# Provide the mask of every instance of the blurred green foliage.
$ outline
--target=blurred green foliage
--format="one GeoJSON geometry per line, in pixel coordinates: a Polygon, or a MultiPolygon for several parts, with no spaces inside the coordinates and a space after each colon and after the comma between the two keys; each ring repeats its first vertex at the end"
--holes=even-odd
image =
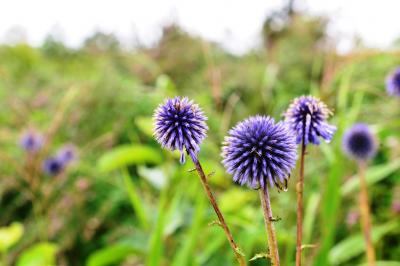
{"type": "MultiPolygon", "coordinates": [[[[304,265],[361,265],[365,261],[363,241],[358,223],[351,225],[346,221],[347,214],[357,210],[356,193],[358,188],[354,164],[343,157],[340,142],[344,129],[356,121],[370,122],[380,141],[379,155],[372,161],[367,175],[379,265],[399,265],[400,255],[400,231],[399,214],[391,208],[393,201],[399,200],[400,172],[400,114],[397,100],[385,95],[384,82],[387,73],[400,64],[400,53],[363,50],[344,56],[336,55],[327,36],[325,19],[292,14],[285,17],[278,17],[265,21],[263,32],[265,47],[240,56],[229,54],[217,45],[188,34],[175,25],[165,26],[161,40],[152,47],[127,51],[121,48],[115,36],[96,32],[80,49],[70,49],[50,36],[39,49],[23,44],[0,47],[0,226],[11,226],[0,229],[0,247],[4,264],[29,265],[155,265],[233,265],[234,259],[221,229],[217,226],[208,226],[216,217],[208,203],[195,172],[189,172],[193,164],[178,165],[179,154],[163,151],[153,138],[151,117],[155,108],[167,97],[184,94],[199,103],[208,117],[209,134],[202,146],[200,159],[207,173],[215,172],[209,180],[234,236],[249,260],[256,254],[266,252],[266,237],[260,205],[256,192],[233,183],[220,164],[220,145],[229,128],[249,115],[267,114],[279,119],[293,97],[309,93],[322,98],[335,112],[331,122],[339,127],[332,143],[310,148],[306,158],[305,211],[304,232],[306,242],[317,246],[304,251],[304,265]],[[73,142],[79,149],[79,160],[61,176],[53,178],[40,174],[40,161],[66,142],[73,142]],[[18,146],[19,133],[31,126],[48,135],[46,150],[39,154],[32,172],[26,155],[18,146]]],[[[287,193],[271,192],[274,215],[282,218],[276,225],[282,265],[293,265],[296,235],[295,170],[287,193]]],[[[266,259],[251,260],[250,265],[265,265],[266,259]]]]}

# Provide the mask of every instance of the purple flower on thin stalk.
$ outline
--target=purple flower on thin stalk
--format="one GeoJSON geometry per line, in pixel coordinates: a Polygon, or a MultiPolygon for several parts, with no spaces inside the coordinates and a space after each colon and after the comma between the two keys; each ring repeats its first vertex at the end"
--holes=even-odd
{"type": "Polygon", "coordinates": [[[229,131],[229,135],[225,139],[222,150],[223,163],[228,173],[232,174],[234,181],[242,185],[246,184],[253,189],[258,187],[265,188],[269,182],[272,188],[275,184],[279,189],[283,184],[285,188],[292,169],[295,165],[297,154],[295,138],[290,130],[284,122],[275,123],[274,119],[264,116],[253,116],[239,123],[229,131]]]}
{"type": "Polygon", "coordinates": [[[346,131],[343,137],[343,149],[348,156],[352,158],[360,161],[364,161],[369,159],[373,157],[376,153],[377,149],[377,142],[375,137],[372,133],[369,128],[366,124],[359,123],[354,125],[346,131]]]}
{"type": "Polygon", "coordinates": [[[178,149],[181,153],[180,161],[183,165],[185,161],[185,151],[195,162],[197,159],[197,154],[200,150],[199,146],[206,136],[208,128],[205,121],[207,120],[203,112],[197,104],[185,97],[175,97],[175,98],[167,100],[156,109],[154,116],[154,134],[156,139],[163,147],[173,151],[178,149]]]}
{"type": "Polygon", "coordinates": [[[58,158],[54,157],[50,157],[45,160],[42,167],[44,172],[49,175],[51,176],[55,176],[62,172],[63,168],[64,170],[64,166],[62,163],[58,158]]]}
{"type": "Polygon", "coordinates": [[[386,89],[389,95],[400,97],[400,67],[397,67],[386,79],[386,89]]]}
{"type": "Polygon", "coordinates": [[[57,159],[65,166],[76,160],[77,156],[76,148],[75,146],[71,144],[68,144],[59,149],[59,150],[57,153],[57,159]]]}
{"type": "Polygon", "coordinates": [[[20,146],[25,150],[29,152],[35,152],[39,151],[42,147],[44,142],[44,140],[43,136],[39,133],[35,131],[31,130],[29,130],[22,135],[19,142],[20,146]]]}
{"type": "Polygon", "coordinates": [[[336,127],[328,124],[326,120],[332,113],[325,104],[317,98],[310,96],[302,96],[297,98],[293,101],[284,115],[286,121],[294,132],[296,136],[296,144],[301,144],[304,135],[304,145],[311,143],[316,145],[320,145],[320,138],[324,139],[326,142],[330,142],[336,130],[336,127]]]}

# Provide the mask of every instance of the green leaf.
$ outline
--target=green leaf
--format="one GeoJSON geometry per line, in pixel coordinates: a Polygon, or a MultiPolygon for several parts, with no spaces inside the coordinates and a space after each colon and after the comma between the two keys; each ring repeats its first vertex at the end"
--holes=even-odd
{"type": "Polygon", "coordinates": [[[161,154],[159,150],[148,146],[142,145],[126,145],[117,147],[106,153],[98,160],[98,167],[100,171],[106,172],[114,170],[123,167],[134,164],[139,165],[147,163],[158,164],[162,162],[162,158],[161,154]]]}
{"type": "Polygon", "coordinates": [[[1,252],[5,252],[20,240],[23,234],[24,230],[24,228],[22,224],[17,222],[13,222],[10,226],[0,228],[0,250],[1,252]]]}
{"type": "Polygon", "coordinates": [[[149,249],[145,265],[148,266],[157,266],[161,265],[161,260],[163,256],[164,252],[164,248],[163,237],[166,223],[167,205],[168,200],[167,193],[167,189],[163,189],[161,194],[159,203],[158,214],[155,226],[151,235],[149,245],[149,249]]]}
{"type": "MultiPolygon", "coordinates": [[[[366,174],[366,181],[368,185],[371,185],[376,183],[389,176],[400,168],[400,159],[398,159],[391,162],[384,164],[368,168],[366,174]]],[[[358,176],[353,176],[346,182],[344,184],[341,189],[341,194],[344,196],[348,195],[353,192],[359,189],[359,180],[358,176]]]]}
{"type": "Polygon", "coordinates": [[[17,261],[17,266],[51,266],[56,265],[56,254],[58,250],[58,246],[55,244],[47,242],[41,242],[29,248],[23,252],[17,261]]]}
{"type": "Polygon", "coordinates": [[[109,246],[96,251],[90,255],[86,263],[87,266],[103,266],[119,264],[121,262],[129,255],[133,254],[138,253],[138,250],[128,244],[124,243],[117,243],[109,246]]]}
{"type": "Polygon", "coordinates": [[[153,135],[153,119],[150,117],[137,117],[135,120],[135,122],[138,128],[144,133],[148,136],[152,137],[153,135]]]}
{"type": "Polygon", "coordinates": [[[317,215],[317,208],[320,201],[320,196],[318,193],[314,193],[310,195],[305,211],[303,226],[304,235],[303,239],[303,243],[307,244],[311,244],[309,242],[311,241],[312,233],[314,230],[315,219],[317,215]]]}
{"type": "MultiPolygon", "coordinates": [[[[400,266],[400,262],[392,261],[376,261],[375,264],[376,262],[375,266],[400,266]]],[[[367,263],[363,263],[365,264],[361,264],[358,266],[369,266],[369,264],[367,263]]]]}
{"type": "Polygon", "coordinates": [[[164,93],[169,96],[176,95],[177,91],[176,86],[170,77],[164,74],[158,77],[156,81],[156,87],[164,93]]]}
{"type": "MultiPolygon", "coordinates": [[[[329,262],[333,265],[338,265],[347,261],[359,255],[365,251],[365,243],[363,235],[360,233],[356,235],[345,239],[340,242],[332,248],[329,254],[329,262]]],[[[396,229],[399,227],[399,223],[396,220],[379,226],[374,226],[372,230],[372,237],[373,243],[377,243],[383,236],[396,229]]]]}
{"type": "Polygon", "coordinates": [[[132,180],[127,170],[125,169],[124,168],[123,175],[124,186],[127,192],[133,209],[137,217],[143,228],[147,229],[149,225],[148,223],[149,219],[148,219],[146,211],[141,199],[136,190],[135,185],[132,180]]]}

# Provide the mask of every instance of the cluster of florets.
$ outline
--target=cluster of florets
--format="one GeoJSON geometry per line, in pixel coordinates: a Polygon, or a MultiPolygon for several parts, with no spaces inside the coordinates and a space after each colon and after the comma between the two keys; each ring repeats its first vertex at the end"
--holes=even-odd
{"type": "Polygon", "coordinates": [[[352,158],[358,160],[363,161],[367,160],[371,158],[376,154],[377,148],[377,142],[375,137],[366,124],[359,123],[354,125],[346,131],[343,137],[343,148],[346,154],[352,158]]]}
{"type": "Polygon", "coordinates": [[[298,144],[303,142],[304,146],[310,143],[317,145],[320,145],[320,138],[324,139],[326,142],[330,142],[337,127],[328,124],[326,120],[332,113],[324,103],[318,99],[312,96],[301,96],[293,101],[284,115],[285,116],[285,120],[296,135],[296,141],[298,144]]]}
{"type": "Polygon", "coordinates": [[[229,131],[228,135],[225,139],[222,150],[223,163],[229,173],[233,175],[233,180],[242,185],[246,184],[253,189],[259,187],[264,188],[269,184],[272,188],[275,185],[279,188],[286,186],[290,173],[296,162],[297,147],[294,136],[285,123],[281,122],[276,123],[272,118],[264,116],[255,116],[247,119],[239,123],[229,131]]]}
{"type": "Polygon", "coordinates": [[[163,147],[173,151],[178,149],[181,153],[180,163],[185,163],[185,150],[193,159],[197,158],[197,154],[200,150],[199,145],[205,139],[208,128],[206,124],[206,118],[203,112],[197,104],[195,104],[187,98],[175,97],[176,98],[166,100],[164,104],[160,105],[156,110],[154,116],[154,134],[156,139],[163,147]]]}

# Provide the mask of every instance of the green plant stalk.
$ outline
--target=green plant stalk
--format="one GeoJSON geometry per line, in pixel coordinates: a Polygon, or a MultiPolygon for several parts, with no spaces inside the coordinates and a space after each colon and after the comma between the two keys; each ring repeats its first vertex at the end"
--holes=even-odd
{"type": "Polygon", "coordinates": [[[276,236],[275,230],[273,224],[274,220],[271,207],[269,194],[267,186],[266,185],[264,189],[259,189],[260,196],[262,208],[263,208],[264,220],[267,233],[268,242],[269,248],[269,256],[272,262],[272,266],[278,266],[280,265],[279,254],[276,236]]]}
{"type": "Polygon", "coordinates": [[[296,266],[301,266],[302,246],[302,236],[303,232],[302,228],[303,224],[302,225],[303,219],[303,199],[304,177],[304,162],[306,150],[306,147],[304,143],[304,136],[303,139],[301,148],[300,169],[299,180],[296,186],[297,196],[297,229],[296,250],[296,266]]]}
{"type": "Polygon", "coordinates": [[[375,251],[373,246],[371,234],[372,230],[370,214],[368,199],[367,185],[365,177],[366,168],[366,164],[364,161],[360,161],[358,164],[359,171],[360,185],[359,202],[360,214],[360,219],[364,236],[366,247],[367,258],[369,266],[375,266],[376,257],[375,255],[375,251]]]}
{"type": "Polygon", "coordinates": [[[240,250],[238,246],[234,240],[232,235],[219,208],[217,204],[216,200],[212,193],[208,183],[207,178],[204,172],[200,163],[197,159],[198,158],[192,158],[192,160],[195,166],[200,178],[200,180],[208,198],[218,218],[220,226],[222,227],[228,240],[231,247],[239,264],[239,265],[244,266],[246,265],[245,259],[239,250],[240,250]]]}

